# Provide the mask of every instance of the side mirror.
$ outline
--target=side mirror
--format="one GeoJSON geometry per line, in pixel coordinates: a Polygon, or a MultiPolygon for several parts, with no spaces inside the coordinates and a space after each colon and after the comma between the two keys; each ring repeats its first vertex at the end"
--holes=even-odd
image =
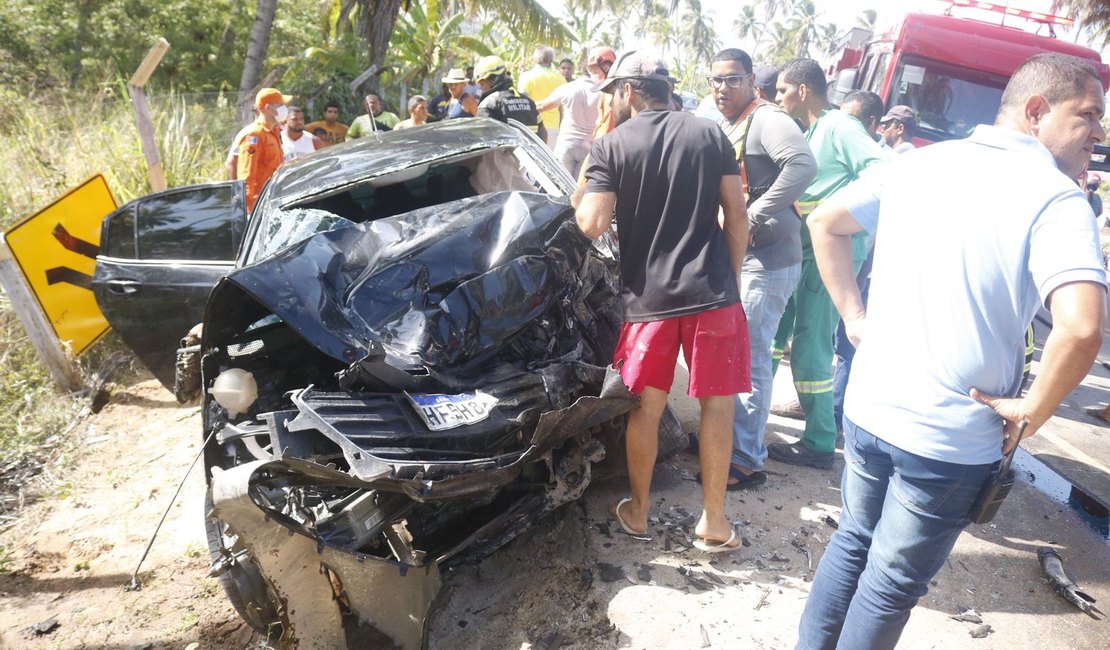
{"type": "Polygon", "coordinates": [[[828,87],[827,94],[827,98],[830,103],[836,106],[840,106],[847,95],[854,90],[858,72],[858,68],[848,68],[842,70],[837,73],[833,81],[828,87]]]}

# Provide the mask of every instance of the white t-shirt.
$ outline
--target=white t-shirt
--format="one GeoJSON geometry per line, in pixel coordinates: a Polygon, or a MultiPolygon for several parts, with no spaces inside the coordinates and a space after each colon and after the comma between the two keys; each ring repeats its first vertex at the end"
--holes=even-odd
{"type": "Polygon", "coordinates": [[[1073,180],[1058,170],[1050,152],[1032,137],[1004,127],[978,126],[970,137],[905,152],[884,165],[875,165],[834,196],[845,204],[857,222],[876,236],[865,335],[855,356],[846,394],[845,417],[874,435],[906,451],[935,460],[968,465],[990,463],[1000,459],[1002,420],[994,410],[968,396],[973,386],[988,395],[1017,396],[1023,375],[1026,331],[1040,305],[1063,283],[1082,281],[1106,285],[1097,228],[1086,199],[1073,180]]]}
{"type": "Polygon", "coordinates": [[[580,78],[555,88],[547,98],[558,100],[562,106],[563,114],[559,129],[559,140],[590,143],[592,141],[593,131],[597,121],[598,105],[600,94],[592,91],[593,82],[585,78],[580,78]]]}
{"type": "Polygon", "coordinates": [[[287,130],[282,130],[281,134],[282,146],[285,161],[289,161],[312,153],[316,151],[313,141],[314,136],[310,133],[306,131],[302,131],[301,137],[295,141],[288,136],[287,130]]]}

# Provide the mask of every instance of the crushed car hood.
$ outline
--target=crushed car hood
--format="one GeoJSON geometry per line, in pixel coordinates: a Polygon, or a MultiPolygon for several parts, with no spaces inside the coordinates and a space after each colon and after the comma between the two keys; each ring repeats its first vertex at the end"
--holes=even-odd
{"type": "Polygon", "coordinates": [[[326,355],[349,365],[384,352],[391,366],[420,374],[467,376],[488,363],[517,332],[533,323],[559,299],[584,262],[585,238],[574,223],[569,205],[534,193],[500,192],[409,212],[402,215],[320,233],[268,259],[231,273],[226,279],[254,297],[326,355]]]}

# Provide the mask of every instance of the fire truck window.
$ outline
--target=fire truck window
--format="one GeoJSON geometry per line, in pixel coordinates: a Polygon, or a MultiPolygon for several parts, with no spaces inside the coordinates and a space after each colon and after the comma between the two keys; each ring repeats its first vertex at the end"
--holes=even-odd
{"type": "Polygon", "coordinates": [[[978,124],[990,124],[994,122],[1006,80],[998,76],[960,68],[922,59],[908,57],[898,65],[893,82],[890,104],[906,104],[917,110],[919,135],[931,141],[966,137],[978,124]]]}
{"type": "Polygon", "coordinates": [[[891,53],[884,53],[878,57],[873,61],[874,65],[868,70],[867,77],[862,87],[878,94],[882,95],[882,87],[885,80],[885,76],[884,72],[887,70],[891,56],[891,53]]]}

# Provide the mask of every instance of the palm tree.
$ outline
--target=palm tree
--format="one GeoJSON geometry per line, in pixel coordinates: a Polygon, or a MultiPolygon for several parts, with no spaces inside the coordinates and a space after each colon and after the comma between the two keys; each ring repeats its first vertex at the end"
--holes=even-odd
{"type": "Polygon", "coordinates": [[[836,43],[839,36],[839,29],[834,23],[825,23],[818,26],[818,30],[813,42],[814,47],[817,52],[823,54],[829,52],[836,43]]]}
{"type": "Polygon", "coordinates": [[[733,32],[739,39],[746,39],[750,37],[752,43],[750,49],[757,52],[763,34],[765,30],[765,24],[757,18],[755,6],[750,4],[742,7],[740,12],[735,19],[733,25],[733,32]]]}
{"type": "Polygon", "coordinates": [[[809,57],[809,46],[817,34],[817,15],[813,0],[800,0],[794,7],[789,28],[793,32],[796,43],[795,53],[799,57],[809,57]]]}
{"type": "Polygon", "coordinates": [[[796,39],[793,31],[780,22],[776,22],[771,27],[770,33],[771,39],[769,50],[773,53],[771,63],[777,67],[799,56],[796,50],[796,39]]]}
{"type": "Polygon", "coordinates": [[[599,12],[587,11],[571,11],[568,26],[571,36],[571,40],[575,45],[574,51],[577,69],[584,64],[590,48],[601,43],[605,43],[615,47],[610,41],[613,33],[619,33],[619,28],[613,15],[604,11],[599,12]]]}
{"type": "Polygon", "coordinates": [[[794,6],[793,0],[764,0],[764,15],[763,24],[768,25],[781,15],[784,17],[792,14],[794,6]]]}
{"type": "Polygon", "coordinates": [[[719,47],[719,41],[713,23],[713,12],[703,12],[700,0],[687,0],[687,9],[682,18],[680,33],[682,39],[694,61],[709,63],[719,47]]]}
{"type": "Polygon", "coordinates": [[[877,19],[877,11],[873,9],[865,9],[856,20],[856,26],[866,29],[873,32],[874,31],[877,19]]]}
{"type": "Polygon", "coordinates": [[[550,13],[545,7],[545,3],[535,0],[503,0],[480,2],[476,0],[457,0],[469,17],[475,17],[481,12],[486,12],[496,17],[500,23],[507,26],[515,38],[523,43],[540,42],[556,47],[560,47],[570,40],[570,34],[565,25],[550,13]]]}
{"type": "Polygon", "coordinates": [[[447,17],[443,12],[443,3],[439,0],[424,0],[423,5],[414,1],[397,23],[392,42],[391,61],[395,62],[395,68],[402,71],[398,79],[407,84],[421,83],[424,94],[428,92],[430,78],[434,77],[460,59],[470,59],[491,54],[490,48],[479,39],[463,34],[460,27],[466,15],[458,13],[447,17]]]}
{"type": "Polygon", "coordinates": [[[1075,31],[1077,40],[1084,29],[1090,33],[1089,42],[1104,47],[1110,44],[1110,4],[1103,0],[1058,0],[1052,3],[1050,14],[1068,16],[1076,21],[1075,31]]]}
{"type": "Polygon", "coordinates": [[[241,94],[249,93],[259,84],[266,55],[276,9],[276,0],[258,0],[255,20],[251,30],[239,90],[241,94]]]}

